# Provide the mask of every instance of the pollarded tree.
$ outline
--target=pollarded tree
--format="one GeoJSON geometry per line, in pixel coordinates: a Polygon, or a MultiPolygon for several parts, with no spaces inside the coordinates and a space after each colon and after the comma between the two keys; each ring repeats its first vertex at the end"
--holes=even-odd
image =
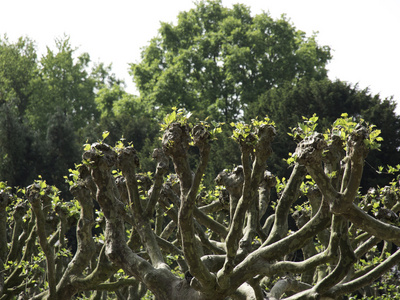
{"type": "Polygon", "coordinates": [[[157,108],[164,114],[169,112],[172,107],[182,107],[197,114],[202,118],[211,115],[214,120],[227,122],[238,120],[245,108],[267,90],[298,78],[325,78],[327,73],[325,66],[331,57],[329,47],[318,45],[315,36],[307,37],[304,32],[298,30],[284,17],[275,21],[266,12],[252,17],[249,7],[238,3],[230,9],[223,7],[220,0],[198,1],[195,8],[187,12],[180,12],[176,25],[162,23],[158,36],[152,39],[142,52],[142,60],[131,67],[133,78],[143,100],[157,108]]]}
{"type": "Polygon", "coordinates": [[[181,111],[176,111],[165,125],[161,148],[154,150],[153,157],[158,163],[155,173],[150,177],[139,173],[139,161],[135,149],[120,142],[113,148],[102,141],[84,147],[83,164],[72,172],[71,191],[77,199],[71,202],[61,202],[55,189],[38,180],[19,199],[2,186],[0,206],[1,241],[0,258],[5,262],[0,285],[1,299],[8,299],[21,292],[31,299],[69,299],[78,292],[99,300],[103,291],[114,291],[121,298],[140,299],[148,288],[158,299],[315,299],[334,299],[358,291],[372,296],[371,283],[377,281],[388,289],[398,283],[395,266],[400,262],[400,251],[396,247],[400,242],[397,212],[400,208],[398,183],[394,181],[388,188],[372,190],[364,197],[358,193],[365,158],[370,150],[379,147],[379,131],[366,124],[358,124],[345,116],[336,121],[328,134],[315,133],[315,118],[296,132],[297,146],[289,162],[294,166],[288,181],[277,179],[268,171],[266,163],[272,151],[271,144],[276,132],[270,119],[253,120],[251,124],[234,123],[233,137],[241,150],[241,164],[234,169],[221,172],[216,179],[218,188],[209,191],[202,186],[202,180],[209,158],[212,142],[219,130],[203,122],[191,125],[181,111]],[[70,258],[64,234],[70,224],[77,224],[76,231],[77,244],[74,256],[70,258]],[[188,149],[192,146],[199,150],[198,168],[192,169],[188,161],[188,149]],[[16,201],[14,209],[6,208],[11,198],[16,201]],[[291,216],[296,220],[296,227],[290,227],[288,221],[291,216]],[[175,173],[168,176],[170,159],[175,173]],[[276,187],[278,199],[272,196],[276,187]]]}

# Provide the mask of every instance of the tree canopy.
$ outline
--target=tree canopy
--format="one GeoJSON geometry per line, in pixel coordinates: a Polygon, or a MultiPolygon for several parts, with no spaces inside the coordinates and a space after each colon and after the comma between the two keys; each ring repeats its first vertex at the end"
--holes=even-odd
{"type": "Polygon", "coordinates": [[[85,53],[75,58],[74,51],[67,38],[60,40],[56,40],[57,53],[47,47],[47,52],[40,60],[40,64],[35,78],[31,83],[34,89],[34,95],[30,100],[27,112],[27,117],[32,125],[39,131],[43,132],[46,124],[43,120],[47,120],[58,110],[69,116],[73,119],[73,127],[76,130],[85,126],[88,120],[94,119],[97,113],[96,106],[94,101],[95,93],[94,89],[95,83],[87,72],[90,60],[89,54],[85,53]]]}
{"type": "Polygon", "coordinates": [[[327,73],[325,66],[331,57],[329,47],[317,45],[316,36],[307,37],[305,33],[295,28],[285,17],[274,21],[266,12],[252,17],[249,7],[239,3],[230,8],[223,7],[220,1],[199,1],[194,9],[187,12],[181,12],[178,16],[177,24],[162,23],[157,37],[153,38],[143,51],[141,63],[132,64],[131,72],[142,99],[163,113],[169,112],[172,107],[182,107],[204,118],[210,116],[217,121],[234,121],[246,112],[246,107],[257,100],[258,96],[270,88],[280,86],[286,82],[301,78],[325,78],[327,73]]]}

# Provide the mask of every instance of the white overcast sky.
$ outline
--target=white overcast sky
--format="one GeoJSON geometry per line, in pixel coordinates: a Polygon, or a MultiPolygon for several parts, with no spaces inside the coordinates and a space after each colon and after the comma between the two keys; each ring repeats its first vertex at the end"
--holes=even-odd
{"type": "MultiPolygon", "coordinates": [[[[0,0],[0,35],[7,34],[10,40],[14,41],[21,36],[27,36],[35,41],[41,54],[47,46],[53,47],[55,39],[66,35],[70,36],[72,46],[79,48],[78,52],[88,52],[94,62],[112,63],[114,73],[127,83],[127,92],[136,93],[132,80],[128,73],[128,63],[139,62],[141,48],[147,45],[149,40],[156,35],[161,22],[175,22],[179,12],[195,7],[192,0],[115,0],[111,1],[97,0],[0,0]]],[[[320,45],[327,45],[332,48],[333,59],[328,66],[330,78],[343,80],[353,84],[358,83],[360,88],[369,88],[372,94],[380,94],[381,98],[393,96],[398,103],[398,113],[400,110],[400,0],[241,0],[221,0],[224,6],[231,7],[235,3],[243,3],[249,6],[253,15],[266,11],[274,18],[278,18],[285,13],[295,27],[311,35],[314,31],[318,32],[317,38],[320,45]]]]}

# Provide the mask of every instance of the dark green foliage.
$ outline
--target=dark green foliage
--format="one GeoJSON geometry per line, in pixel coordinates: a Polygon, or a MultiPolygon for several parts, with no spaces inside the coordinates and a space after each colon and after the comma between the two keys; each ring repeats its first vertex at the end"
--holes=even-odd
{"type": "Polygon", "coordinates": [[[4,180],[6,180],[10,186],[22,186],[27,185],[36,177],[36,168],[35,151],[31,134],[32,133],[26,125],[22,123],[15,110],[12,109],[8,103],[3,103],[0,107],[0,177],[4,180]]]}
{"type": "Polygon", "coordinates": [[[231,137],[231,129],[229,124],[226,124],[222,127],[223,129],[222,133],[217,136],[217,140],[213,141],[211,151],[210,159],[210,163],[208,167],[205,179],[207,184],[209,184],[214,181],[219,172],[225,169],[232,170],[237,164],[240,160],[240,153],[237,146],[235,141],[231,137]]]}
{"type": "Polygon", "coordinates": [[[400,119],[395,113],[396,103],[391,99],[380,100],[379,95],[372,96],[368,90],[360,90],[357,85],[353,86],[340,80],[332,81],[328,79],[320,80],[311,80],[303,79],[294,84],[288,83],[279,88],[275,88],[263,94],[258,101],[250,106],[247,112],[248,118],[266,115],[275,120],[278,133],[274,146],[274,165],[278,166],[275,171],[283,175],[288,172],[286,163],[281,160],[282,157],[288,157],[288,152],[293,152],[295,145],[294,139],[287,134],[289,127],[296,127],[297,123],[302,122],[302,116],[311,117],[314,113],[319,116],[319,130],[324,131],[336,119],[340,117],[345,112],[357,119],[362,118],[369,123],[374,124],[382,131],[381,135],[384,140],[381,151],[375,151],[368,156],[362,186],[366,187],[384,183],[388,178],[382,178],[377,182],[376,169],[381,165],[397,165],[400,160],[400,155],[397,149],[400,144],[400,119]]]}
{"type": "Polygon", "coordinates": [[[57,111],[50,119],[47,126],[46,140],[44,144],[46,148],[43,152],[45,156],[44,157],[42,169],[44,171],[42,175],[50,183],[57,186],[60,190],[64,192],[68,191],[69,187],[65,182],[63,177],[68,175],[68,169],[73,168],[75,163],[80,161],[81,152],[81,148],[77,141],[76,135],[71,118],[60,111],[57,111]]]}

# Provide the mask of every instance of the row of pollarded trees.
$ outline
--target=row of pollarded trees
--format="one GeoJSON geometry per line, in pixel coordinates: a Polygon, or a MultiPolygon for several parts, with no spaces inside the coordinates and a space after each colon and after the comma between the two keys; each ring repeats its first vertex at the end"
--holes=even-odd
{"type": "Polygon", "coordinates": [[[289,160],[293,168],[288,181],[277,178],[266,169],[276,131],[269,118],[249,124],[235,123],[232,136],[241,150],[241,163],[235,169],[222,171],[216,179],[217,189],[209,189],[202,185],[202,178],[209,161],[211,149],[219,131],[204,122],[192,125],[182,113],[164,127],[162,147],[152,152],[158,166],[152,175],[138,173],[139,161],[135,148],[118,143],[113,148],[102,141],[85,147],[82,164],[71,174],[71,190],[76,200],[61,202],[55,189],[39,179],[22,193],[13,194],[2,185],[1,198],[1,259],[5,262],[0,279],[0,299],[10,299],[19,294],[21,298],[38,299],[69,299],[75,295],[98,300],[106,293],[115,293],[119,298],[140,299],[149,290],[159,299],[314,299],[318,297],[332,299],[358,294],[379,297],[381,292],[396,294],[398,281],[396,266],[400,259],[400,253],[396,246],[400,241],[397,213],[399,209],[398,186],[396,180],[386,188],[374,190],[365,195],[358,194],[365,159],[369,151],[379,147],[379,130],[364,123],[359,124],[345,116],[335,122],[329,134],[314,132],[316,116],[297,131],[297,147],[289,160]],[[72,254],[64,235],[71,228],[75,228],[77,244],[72,254]],[[190,146],[198,149],[197,167],[192,169],[187,159],[190,146]],[[295,218],[296,226],[288,226],[291,218],[295,218]],[[175,171],[170,172],[170,160],[175,171]]]}

